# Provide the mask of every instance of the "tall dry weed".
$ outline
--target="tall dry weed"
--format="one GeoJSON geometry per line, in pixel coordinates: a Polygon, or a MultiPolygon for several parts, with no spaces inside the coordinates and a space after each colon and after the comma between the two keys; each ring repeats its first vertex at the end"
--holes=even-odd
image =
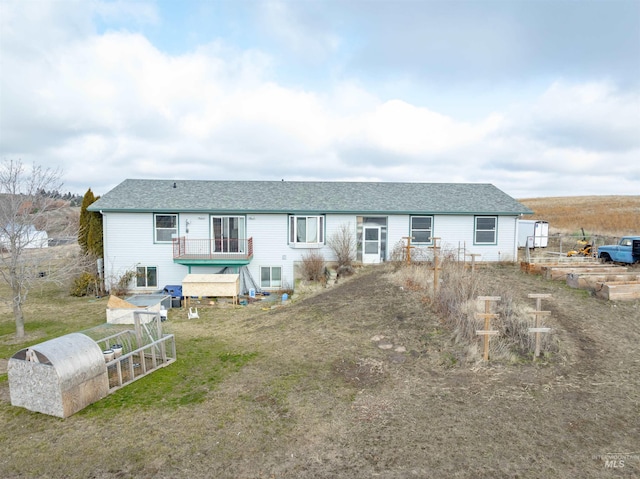
{"type": "MultiPolygon", "coordinates": [[[[491,339],[491,359],[512,360],[522,357],[530,357],[535,349],[535,335],[529,333],[528,329],[534,326],[533,308],[526,303],[527,299],[516,298],[508,288],[497,291],[488,291],[483,280],[484,271],[473,271],[463,263],[453,260],[451,255],[445,256],[440,260],[439,283],[436,295],[433,290],[434,280],[433,264],[399,266],[391,275],[393,282],[409,289],[423,291],[431,300],[430,305],[441,317],[450,330],[454,342],[465,346],[467,362],[476,362],[482,358],[483,350],[481,345],[483,338],[476,333],[484,328],[484,320],[476,315],[484,312],[484,303],[477,300],[478,296],[498,296],[502,299],[496,303],[494,312],[499,316],[491,321],[491,329],[500,331],[498,336],[491,339]]],[[[552,335],[542,334],[541,349],[546,352],[558,352],[558,344],[552,335]]]]}

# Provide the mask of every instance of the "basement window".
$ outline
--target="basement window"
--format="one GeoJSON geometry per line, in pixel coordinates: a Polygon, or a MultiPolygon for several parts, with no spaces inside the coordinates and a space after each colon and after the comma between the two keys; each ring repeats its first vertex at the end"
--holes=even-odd
{"type": "Polygon", "coordinates": [[[281,267],[261,267],[261,288],[281,288],[282,284],[281,273],[281,267]]]}
{"type": "Polygon", "coordinates": [[[136,270],[136,287],[141,288],[157,288],[157,268],[148,266],[139,266],[136,270]]]}

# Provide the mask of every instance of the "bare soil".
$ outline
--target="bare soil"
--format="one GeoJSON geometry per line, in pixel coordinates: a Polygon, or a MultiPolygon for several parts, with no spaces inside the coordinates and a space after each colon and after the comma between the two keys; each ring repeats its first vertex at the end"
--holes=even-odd
{"type": "Polygon", "coordinates": [[[244,308],[200,308],[201,320],[187,321],[185,311],[172,310],[165,328],[179,336],[224,341],[240,351],[259,353],[254,360],[207,392],[206,401],[181,407],[123,408],[107,420],[95,417],[89,408],[63,421],[8,406],[7,382],[0,383],[0,413],[4,431],[0,477],[187,478],[409,478],[559,478],[640,477],[640,301],[612,303],[520,271],[516,265],[501,265],[479,269],[487,294],[507,287],[525,303],[529,293],[552,293],[553,299],[543,304],[553,313],[544,320],[559,340],[559,352],[543,360],[491,361],[485,363],[466,357],[463,346],[452,341],[452,333],[430,309],[423,292],[399,287],[390,280],[390,266],[367,269],[334,287],[301,297],[289,305],[266,310],[254,304],[244,308]]]}

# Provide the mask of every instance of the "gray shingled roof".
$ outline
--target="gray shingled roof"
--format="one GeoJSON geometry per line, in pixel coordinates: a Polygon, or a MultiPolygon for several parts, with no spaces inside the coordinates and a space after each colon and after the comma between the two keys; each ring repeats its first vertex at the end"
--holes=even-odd
{"type": "Polygon", "coordinates": [[[450,214],[531,214],[530,210],[491,184],[358,182],[239,181],[159,180],[127,179],[103,196],[89,207],[90,211],[121,212],[177,212],[258,213],[310,213],[414,214],[427,213],[450,214]]]}

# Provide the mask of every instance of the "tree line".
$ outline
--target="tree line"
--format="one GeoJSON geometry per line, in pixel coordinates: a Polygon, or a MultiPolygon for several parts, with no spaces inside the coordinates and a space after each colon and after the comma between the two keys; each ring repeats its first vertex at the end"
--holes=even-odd
{"type": "Polygon", "coordinates": [[[50,190],[40,189],[37,194],[41,196],[53,199],[66,201],[69,202],[69,206],[75,206],[73,207],[81,206],[83,200],[83,196],[69,192],[62,194],[57,190],[50,190]]]}

